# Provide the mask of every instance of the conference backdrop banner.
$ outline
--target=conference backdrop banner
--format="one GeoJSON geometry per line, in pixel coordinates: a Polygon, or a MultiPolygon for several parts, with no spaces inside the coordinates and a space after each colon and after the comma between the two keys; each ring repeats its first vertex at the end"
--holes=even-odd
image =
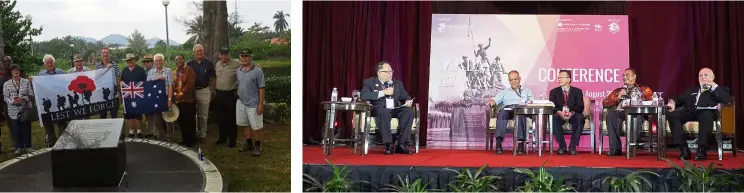
{"type": "MultiPolygon", "coordinates": [[[[558,86],[557,78],[559,70],[566,69],[572,71],[572,85],[581,88],[586,96],[596,100],[599,106],[602,99],[614,89],[620,87],[623,81],[622,71],[629,66],[629,50],[628,19],[627,15],[519,15],[433,14],[432,19],[430,71],[427,142],[427,148],[480,149],[485,145],[486,119],[487,101],[498,93],[509,88],[508,72],[514,70],[520,73],[522,86],[531,89],[535,98],[543,96],[547,99],[549,90],[558,86]]],[[[588,147],[589,139],[581,141],[581,146],[588,147]]],[[[510,140],[505,139],[504,146],[510,145],[510,140]]],[[[596,105],[594,109],[602,109],[596,105]]]]}
{"type": "Polygon", "coordinates": [[[46,123],[63,121],[81,117],[86,117],[116,107],[114,80],[114,72],[109,69],[101,69],[97,70],[66,74],[43,76],[34,76],[32,82],[35,96],[35,100],[39,115],[39,119],[46,123]]]}

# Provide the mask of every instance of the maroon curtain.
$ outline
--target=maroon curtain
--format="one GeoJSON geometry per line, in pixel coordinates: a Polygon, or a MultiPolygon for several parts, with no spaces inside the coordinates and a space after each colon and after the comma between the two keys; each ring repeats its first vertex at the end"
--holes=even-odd
{"type": "MultiPolygon", "coordinates": [[[[714,70],[717,84],[730,87],[737,104],[742,105],[744,101],[742,94],[744,51],[744,31],[741,25],[744,21],[744,3],[738,2],[304,2],[304,33],[303,94],[303,128],[306,141],[311,137],[318,140],[325,115],[319,105],[320,101],[327,100],[334,85],[339,88],[342,95],[349,96],[352,89],[359,89],[362,78],[374,76],[374,64],[380,60],[391,60],[396,71],[395,78],[403,81],[409,93],[421,100],[422,120],[426,120],[426,104],[428,97],[429,54],[431,13],[478,14],[568,14],[599,15],[628,14],[630,26],[624,28],[630,30],[630,66],[638,71],[640,83],[650,86],[653,90],[665,92],[665,98],[677,95],[687,88],[697,84],[697,72],[705,66],[714,70]]],[[[744,135],[743,124],[738,124],[736,129],[740,140],[744,135]]],[[[737,110],[736,120],[744,120],[742,110],[737,110]]],[[[420,121],[422,132],[426,132],[426,121],[420,121]]],[[[426,135],[421,135],[424,142],[426,135]]]]}
{"type": "MultiPolygon", "coordinates": [[[[362,80],[376,75],[375,64],[383,60],[389,61],[394,71],[394,78],[402,81],[407,91],[412,97],[416,97],[420,104],[425,110],[428,90],[428,83],[431,19],[431,2],[303,2],[303,27],[303,51],[303,126],[304,142],[320,141],[325,118],[325,112],[319,103],[330,100],[332,88],[337,87],[340,96],[350,97],[352,90],[361,90],[362,80]]],[[[349,127],[350,120],[348,116],[339,116],[339,126],[349,127]]]]}

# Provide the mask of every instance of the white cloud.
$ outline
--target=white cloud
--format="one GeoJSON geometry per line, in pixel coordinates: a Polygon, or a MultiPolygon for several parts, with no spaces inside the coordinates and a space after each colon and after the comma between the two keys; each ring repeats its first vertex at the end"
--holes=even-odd
{"type": "MultiPolygon", "coordinates": [[[[166,39],[165,22],[165,10],[161,0],[24,0],[18,2],[16,8],[24,15],[31,15],[34,27],[43,26],[42,35],[34,37],[34,41],[42,41],[69,35],[91,37],[97,39],[101,39],[110,34],[120,34],[128,36],[137,28],[147,38],[157,37],[162,39],[166,39]]],[[[246,28],[259,21],[264,25],[273,28],[273,14],[280,10],[290,14],[287,22],[291,21],[290,1],[285,0],[257,1],[237,0],[237,6],[239,15],[244,22],[240,25],[246,28]]],[[[194,18],[197,13],[192,0],[171,0],[168,6],[168,25],[170,39],[182,43],[190,37],[186,33],[186,27],[176,20],[194,18]]],[[[232,0],[227,2],[228,12],[235,11],[236,1],[232,0]]]]}

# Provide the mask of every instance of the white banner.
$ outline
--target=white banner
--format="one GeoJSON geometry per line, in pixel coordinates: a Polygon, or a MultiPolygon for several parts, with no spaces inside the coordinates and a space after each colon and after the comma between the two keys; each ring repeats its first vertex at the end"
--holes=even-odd
{"type": "Polygon", "coordinates": [[[34,76],[32,80],[36,104],[39,114],[39,118],[42,122],[55,122],[68,120],[81,117],[86,117],[93,114],[116,107],[114,83],[114,74],[112,70],[108,69],[99,69],[99,70],[65,74],[41,76],[34,76]]]}

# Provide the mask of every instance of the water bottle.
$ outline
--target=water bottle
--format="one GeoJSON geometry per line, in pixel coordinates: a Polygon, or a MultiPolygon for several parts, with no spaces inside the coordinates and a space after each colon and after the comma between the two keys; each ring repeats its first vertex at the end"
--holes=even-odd
{"type": "Polygon", "coordinates": [[[200,161],[204,161],[204,155],[202,150],[201,149],[200,147],[198,150],[198,158],[200,161]]]}
{"type": "Polygon", "coordinates": [[[338,97],[338,93],[337,88],[334,87],[331,95],[331,100],[332,102],[336,102],[338,97]]]}

